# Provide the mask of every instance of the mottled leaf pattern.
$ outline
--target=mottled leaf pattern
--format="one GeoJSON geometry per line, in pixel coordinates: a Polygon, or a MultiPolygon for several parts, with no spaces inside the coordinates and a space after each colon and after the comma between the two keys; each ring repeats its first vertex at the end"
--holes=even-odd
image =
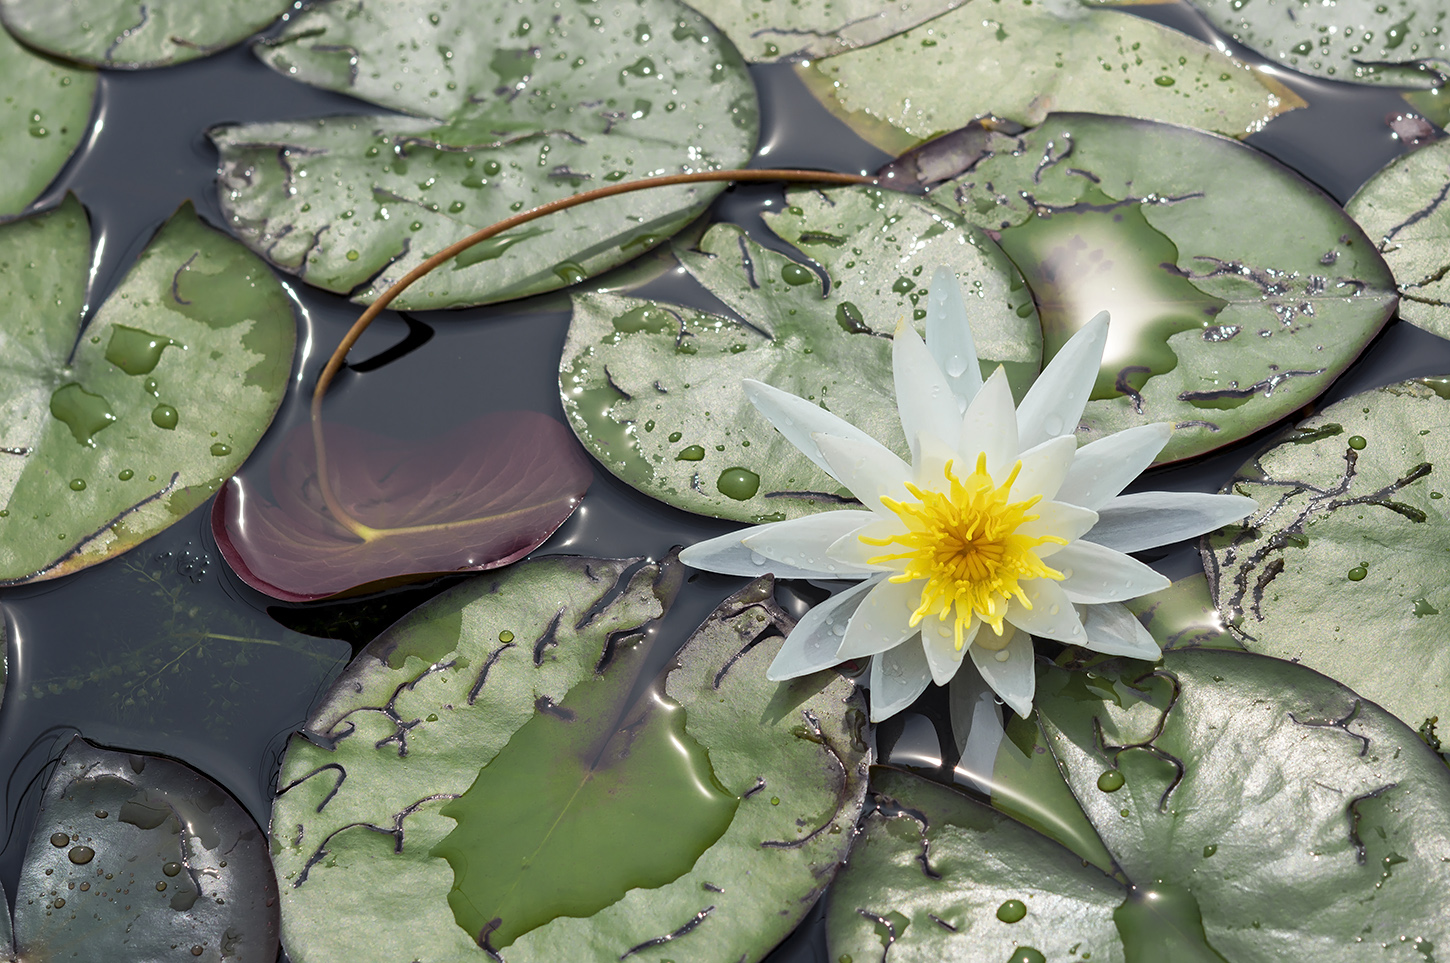
{"type": "Polygon", "coordinates": [[[1328,0],[1322,3],[1300,3],[1295,0],[1260,0],[1251,3],[1234,0],[1192,0],[1192,5],[1217,28],[1265,57],[1298,71],[1342,81],[1428,88],[1444,84],[1450,67],[1450,11],[1432,0],[1328,0]]]}
{"type": "Polygon", "coordinates": [[[87,132],[98,82],[94,71],[62,64],[25,47],[0,28],[0,89],[8,93],[0,99],[0,222],[20,214],[43,191],[82,142],[87,132]]]}
{"type": "Polygon", "coordinates": [[[1450,936],[1450,915],[1441,896],[1450,876],[1443,854],[1449,842],[1450,770],[1407,726],[1344,686],[1299,665],[1242,652],[1200,650],[1168,653],[1160,668],[1130,663],[1098,666],[1093,674],[1043,668],[1037,698],[1043,742],[1113,862],[1108,871],[955,790],[900,772],[877,770],[871,779],[877,807],[866,819],[864,834],[831,892],[828,920],[831,959],[914,961],[1055,960],[1277,963],[1289,956],[1331,963],[1387,960],[1421,963],[1450,936]]]}
{"type": "Polygon", "coordinates": [[[642,647],[683,575],[677,563],[545,558],[471,581],[419,609],[373,643],[338,682],[286,754],[272,827],[288,951],[300,963],[339,957],[474,960],[497,932],[507,959],[549,961],[669,953],[696,960],[757,960],[793,928],[843,859],[865,790],[864,701],[844,678],[823,675],[780,686],[765,681],[764,672],[792,621],[770,601],[770,580],[757,581],[725,603],[686,644],[673,667],[632,709],[602,712],[629,693],[646,657],[642,647]],[[525,868],[486,861],[509,842],[494,835],[525,832],[561,795],[529,788],[564,783],[587,795],[623,770],[660,777],[657,791],[681,807],[694,807],[704,786],[735,808],[722,835],[674,869],[662,858],[655,878],[618,889],[633,852],[655,849],[665,832],[647,806],[631,815],[629,789],[577,811],[564,806],[554,832],[579,840],[563,878],[529,879],[557,863],[547,844],[532,850],[525,868]],[[513,878],[548,903],[521,933],[519,906],[457,902],[462,894],[481,892],[455,872],[476,865],[486,886],[492,873],[513,878]],[[675,751],[691,755],[695,785],[676,781],[652,745],[651,726],[673,726],[675,751]],[[379,929],[373,925],[379,905],[395,906],[411,925],[379,929]],[[649,761],[630,764],[617,753],[635,743],[649,761]],[[558,752],[512,752],[516,740],[527,747],[556,746],[558,752]],[[476,911],[484,922],[476,932],[459,925],[476,911]],[[584,910],[564,910],[576,898],[584,910]]]}
{"type": "Polygon", "coordinates": [[[101,67],[130,69],[159,67],[203,57],[235,44],[268,25],[293,6],[289,0],[83,0],[0,0],[0,22],[28,44],[64,58],[101,67]]]}
{"type": "Polygon", "coordinates": [[[82,329],[81,314],[92,247],[85,213],[73,198],[55,211],[0,227],[0,291],[11,308],[0,319],[0,340],[6,367],[0,394],[0,584],[57,577],[125,551],[173,523],[206,500],[250,453],[277,409],[289,376],[296,336],[290,302],[265,264],[229,238],[200,222],[188,203],[159,230],[124,280],[82,329]]]}
{"type": "Polygon", "coordinates": [[[1207,537],[1209,582],[1216,603],[1233,634],[1251,650],[1298,661],[1343,681],[1415,727],[1433,715],[1450,720],[1450,652],[1444,644],[1444,625],[1450,617],[1445,558],[1450,546],[1441,467],[1450,457],[1450,405],[1445,384],[1405,382],[1346,399],[1292,429],[1239,470],[1227,488],[1258,500],[1261,509],[1244,522],[1207,537]]]}
{"type": "MultiPolygon", "coordinates": [[[[276,265],[320,287],[367,301],[434,252],[524,208],[631,177],[743,166],[754,148],[758,122],[755,93],[739,55],[707,21],[675,0],[633,0],[612,8],[531,0],[481,11],[466,3],[446,7],[422,0],[328,0],[293,18],[281,35],[257,48],[264,62],[291,77],[398,112],[221,128],[211,134],[221,154],[220,199],[240,237],[276,265]]],[[[724,186],[705,184],[656,190],[588,205],[533,223],[476,246],[393,301],[399,309],[443,308],[508,299],[561,287],[637,256],[688,224],[724,186]]]]}
{"type": "Polygon", "coordinates": [[[1346,205],[1346,209],[1376,244],[1392,271],[1401,296],[1399,314],[1402,319],[1442,337],[1450,335],[1450,201],[1450,140],[1436,140],[1393,161],[1367,182],[1346,205]]]}
{"type": "Polygon", "coordinates": [[[1238,137],[1255,132],[1280,113],[1303,105],[1303,101],[1280,83],[1208,45],[1160,25],[1111,10],[1093,9],[1078,0],[1036,0],[1029,4],[1004,0],[976,0],[904,33],[864,49],[829,57],[796,68],[809,88],[834,113],[866,139],[894,155],[987,114],[1034,126],[1050,111],[1079,111],[1130,116],[1186,125],[1238,137]]]}
{"type": "Polygon", "coordinates": [[[1371,242],[1327,195],[1263,155],[1224,138],[1161,123],[1061,113],[1024,135],[992,134],[969,172],[934,189],[931,197],[991,232],[1025,275],[1043,319],[1045,352],[1050,358],[1076,329],[1104,309],[1113,319],[1100,377],[1082,421],[1085,439],[1150,422],[1172,422],[1177,429],[1158,460],[1172,461],[1214,450],[1282,418],[1315,397],[1353,360],[1391,315],[1397,299],[1393,279],[1371,242]],[[1273,203],[1244,204],[1245,195],[1274,199],[1273,203]]]}
{"type": "Polygon", "coordinates": [[[779,519],[839,507],[850,494],[785,440],[742,394],[741,378],[754,378],[819,404],[903,453],[905,448],[892,390],[890,334],[903,317],[922,325],[928,279],[938,265],[950,266],[959,276],[984,373],[1004,363],[1020,395],[1037,371],[1041,340],[1030,295],[1014,267],[983,234],[926,201],[893,192],[849,188],[822,192],[792,191],[787,211],[768,220],[773,230],[820,266],[818,270],[755,243],[730,224],[713,227],[695,251],[679,251],[681,264],[736,315],[712,315],[669,304],[602,294],[579,295],[561,366],[561,390],[571,425],[606,467],[642,492],[691,511],[745,521],[779,519]]]}

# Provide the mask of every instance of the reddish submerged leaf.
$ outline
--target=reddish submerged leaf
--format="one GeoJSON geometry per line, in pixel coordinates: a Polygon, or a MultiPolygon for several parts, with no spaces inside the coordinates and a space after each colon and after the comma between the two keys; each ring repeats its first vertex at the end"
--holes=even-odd
{"type": "Polygon", "coordinates": [[[493,569],[517,560],[546,540],[573,511],[592,481],[592,466],[569,430],[548,416],[528,411],[489,413],[436,438],[418,440],[389,438],[346,425],[328,425],[324,430],[331,490],[346,511],[381,535],[365,542],[336,522],[326,508],[320,491],[310,424],[294,429],[270,465],[271,499],[236,477],[219,493],[212,512],[212,527],[221,553],[236,573],[251,586],[279,600],[306,601],[358,590],[370,590],[439,573],[493,569]]]}

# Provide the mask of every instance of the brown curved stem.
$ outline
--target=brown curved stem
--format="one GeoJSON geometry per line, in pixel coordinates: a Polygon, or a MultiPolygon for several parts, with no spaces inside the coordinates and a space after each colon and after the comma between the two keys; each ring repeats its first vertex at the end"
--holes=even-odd
{"type": "Polygon", "coordinates": [[[875,177],[850,174],[787,169],[738,169],[667,175],[614,184],[562,198],[510,217],[484,228],[430,256],[381,293],[353,324],[324,366],[315,387],[311,404],[311,424],[317,463],[319,488],[326,506],[334,519],[363,541],[372,541],[384,533],[353,518],[337,500],[329,481],[320,415],[323,396],[354,344],[377,317],[395,298],[414,283],[467,249],[513,228],[546,215],[612,196],[653,188],[705,182],[803,182],[836,185],[877,184],[875,177]]]}

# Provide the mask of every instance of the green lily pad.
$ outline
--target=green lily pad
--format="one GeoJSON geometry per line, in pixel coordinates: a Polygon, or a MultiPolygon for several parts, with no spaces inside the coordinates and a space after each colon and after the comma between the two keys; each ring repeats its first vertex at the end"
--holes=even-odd
{"type": "Polygon", "coordinates": [[[333,688],[284,759],[273,823],[274,859],[281,877],[284,937],[291,958],[301,963],[339,958],[477,960],[482,948],[511,961],[609,959],[665,952],[694,960],[757,960],[794,927],[844,857],[865,791],[864,703],[847,679],[825,674],[789,684],[768,683],[763,673],[793,622],[770,601],[770,581],[760,579],[729,600],[687,642],[661,680],[633,695],[648,657],[645,644],[683,576],[677,564],[546,557],[464,584],[415,611],[370,646],[333,688]]]}
{"type": "Polygon", "coordinates": [[[1399,312],[1402,319],[1442,337],[1450,336],[1450,202],[1450,140],[1436,140],[1394,160],[1363,185],[1346,205],[1346,210],[1375,242],[1394,274],[1401,297],[1399,312]]]}
{"type": "Polygon", "coordinates": [[[1450,652],[1443,643],[1450,608],[1445,559],[1450,547],[1450,510],[1441,494],[1450,487],[1440,474],[1450,458],[1450,387],[1439,381],[1394,384],[1346,399],[1300,424],[1236,473],[1228,488],[1256,499],[1262,508],[1241,526],[1231,526],[1207,537],[1205,558],[1214,599],[1234,635],[1250,650],[1299,661],[1345,682],[1415,727],[1431,716],[1450,719],[1450,652]]]}
{"type": "MultiPolygon", "coordinates": [[[[1267,58],[1301,72],[1342,81],[1426,88],[1442,85],[1450,74],[1450,11],[1434,0],[1337,0],[1329,4],[1300,3],[1295,0],[1263,0],[1257,3],[1240,0],[1192,0],[1192,6],[1217,28],[1267,58]]],[[[1116,0],[1089,0],[1112,3],[1116,0]]]]}
{"type": "Polygon", "coordinates": [[[870,45],[918,25],[963,4],[964,0],[903,0],[886,6],[874,0],[811,0],[784,5],[767,0],[694,0],[691,5],[712,20],[736,45],[749,61],[760,62],[811,59],[870,45]]]}
{"type": "Polygon", "coordinates": [[[679,251],[680,264],[738,316],[738,320],[668,304],[604,294],[578,294],[561,367],[561,391],[572,428],[606,467],[638,490],[689,511],[745,521],[775,520],[837,507],[851,496],[782,437],[743,395],[740,380],[752,377],[822,404],[899,452],[906,451],[892,389],[890,334],[900,318],[924,320],[926,285],[936,265],[949,265],[965,285],[967,307],[984,373],[1004,363],[1020,397],[1039,368],[1041,336],[1029,293],[1014,267],[982,233],[922,199],[874,188],[790,192],[788,210],[766,221],[783,238],[817,263],[831,281],[827,292],[817,271],[754,242],[732,225],[713,226],[695,251],[679,251]]]}
{"type": "MultiPolygon", "coordinates": [[[[627,178],[743,166],[753,152],[759,122],[755,92],[740,55],[707,21],[675,0],[634,0],[612,8],[529,0],[484,15],[467,3],[446,7],[420,0],[377,0],[360,7],[346,0],[328,0],[294,17],[280,36],[256,48],[265,63],[295,79],[350,95],[395,113],[219,128],[210,134],[221,154],[220,201],[239,237],[277,266],[315,285],[366,302],[433,253],[520,210],[627,178]]],[[[570,284],[641,254],[686,226],[725,185],[698,183],[591,203],[526,225],[472,248],[401,295],[392,305],[400,309],[456,307],[520,297],[570,284]]]]}
{"type": "Polygon", "coordinates": [[[121,960],[197,960],[207,963],[274,963],[279,949],[277,886],[262,831],[237,801],[208,777],[170,759],[101,749],[76,736],[66,748],[48,784],[28,843],[17,894],[14,929],[18,960],[70,959],[86,963],[121,960]]]}
{"type": "Polygon", "coordinates": [[[67,59],[107,68],[153,68],[208,56],[239,42],[273,22],[293,5],[291,0],[149,0],[119,3],[107,0],[0,0],[0,22],[28,45],[67,59]]]}
{"type": "Polygon", "coordinates": [[[1327,195],[1267,157],[1226,138],[1148,121],[1057,113],[1024,135],[991,134],[969,172],[934,189],[930,197],[992,232],[1026,278],[1041,314],[1047,357],[1100,310],[1111,312],[1112,325],[1098,382],[1082,420],[1084,439],[1151,422],[1173,422],[1178,429],[1159,458],[1160,463],[1191,457],[1231,443],[1284,417],[1314,398],[1358,355],[1391,316],[1397,299],[1393,278],[1369,239],[1327,195]]]}
{"type": "Polygon", "coordinates": [[[1243,647],[1228,629],[1216,606],[1205,575],[1201,573],[1173,582],[1167,589],[1124,602],[1126,606],[1138,618],[1164,650],[1195,648],[1243,649],[1243,647]]]}
{"type": "Polygon", "coordinates": [[[296,335],[289,301],[268,268],[236,242],[202,223],[187,203],[161,228],[118,287],[83,329],[80,325],[91,252],[87,217],[77,201],[69,199],[56,211],[0,226],[0,290],[10,308],[0,320],[0,343],[8,360],[0,398],[0,585],[39,580],[78,570],[129,549],[165,528],[205,501],[251,452],[279,405],[290,371],[296,335]]]}
{"type": "Polygon", "coordinates": [[[1441,86],[1430,90],[1414,90],[1403,93],[1402,97],[1412,109],[1437,126],[1444,128],[1450,125],[1450,88],[1441,86]]]}
{"type": "Polygon", "coordinates": [[[988,8],[971,2],[900,35],[866,48],[818,60],[796,68],[803,81],[824,105],[867,140],[893,155],[990,114],[1035,127],[1049,111],[1078,111],[1138,117],[1186,125],[1238,137],[1255,132],[1280,113],[1303,106],[1303,100],[1279,82],[1204,43],[1156,23],[1110,10],[1094,9],[1077,0],[1037,0],[1033,3],[993,2],[988,8]]]}
{"type": "Polygon", "coordinates": [[[828,916],[831,959],[908,961],[1087,960],[1120,963],[1275,963],[1287,959],[1423,963],[1450,938],[1450,915],[1443,898],[1450,871],[1442,856],[1450,844],[1450,770],[1407,726],[1345,687],[1302,666],[1248,653],[1202,650],[1167,653],[1161,669],[1130,664],[1107,668],[1095,687],[1084,673],[1044,668],[1036,698],[1043,735],[1075,800],[1114,861],[1107,873],[1033,830],[952,789],[900,772],[876,769],[871,782],[878,805],[831,892],[828,916]]]}
{"type": "Polygon", "coordinates": [[[20,214],[48,186],[81,143],[88,130],[98,82],[96,72],[66,65],[29,50],[0,28],[0,91],[24,92],[24,96],[8,95],[0,100],[0,222],[20,214]]]}

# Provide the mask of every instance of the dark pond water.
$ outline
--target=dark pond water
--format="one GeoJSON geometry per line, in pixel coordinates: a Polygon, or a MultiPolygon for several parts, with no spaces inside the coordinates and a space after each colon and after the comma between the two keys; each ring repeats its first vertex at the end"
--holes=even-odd
{"type": "MultiPolygon", "coordinates": [[[[4,801],[9,830],[0,849],[0,880],[12,894],[47,764],[76,730],[99,743],[175,756],[218,779],[265,825],[277,766],[286,739],[355,648],[448,582],[349,604],[281,606],[243,586],[221,563],[208,529],[207,507],[131,553],[77,575],[1,594],[8,633],[9,678],[0,718],[0,773],[7,773],[4,801]]],[[[223,223],[213,190],[216,159],[203,131],[220,123],[302,118],[359,111],[353,100],[290,82],[240,50],[166,70],[104,75],[96,133],[42,203],[73,190],[88,209],[101,240],[90,303],[100,302],[165,218],[188,198],[212,223],[223,223]]],[[[568,322],[567,299],[557,294],[496,308],[385,317],[366,334],[328,399],[328,418],[399,436],[440,433],[483,412],[532,408],[563,420],[555,373],[568,322]]],[[[1386,121],[1406,108],[1392,93],[1284,76],[1311,106],[1277,119],[1248,142],[1292,167],[1341,201],[1402,148],[1386,121]]],[[[539,552],[658,557],[676,545],[721,533],[731,526],[664,507],[599,471],[584,505],[539,552]]],[[[872,171],[889,158],[861,141],[817,106],[786,67],[757,67],[764,122],[757,166],[872,171]]],[[[293,387],[273,427],[242,475],[260,484],[271,446],[306,415],[305,388],[358,311],[344,300],[297,284],[293,288],[303,331],[293,387]]],[[[1332,388],[1326,401],[1406,377],[1450,373],[1450,343],[1394,321],[1359,362],[1332,388]]],[[[956,760],[941,696],[929,694],[919,707],[882,726],[878,737],[885,757],[952,775],[956,760]]],[[[702,574],[689,583],[661,629],[665,649],[678,645],[739,581],[702,574]]],[[[1143,484],[1170,489],[1214,490],[1260,441],[1252,440],[1202,461],[1157,472],[1143,484]]],[[[761,209],[781,203],[779,191],[740,188],[720,199],[713,216],[758,228],[761,209]]],[[[825,955],[819,908],[769,963],[818,963],[825,955]]],[[[712,300],[690,282],[666,274],[648,283],[643,293],[709,306],[712,300]]],[[[1138,11],[1208,40],[1213,33],[1184,7],[1162,6],[1138,11]]],[[[1200,569],[1192,545],[1162,550],[1153,563],[1174,579],[1200,569]]],[[[780,247],[769,233],[757,229],[757,240],[780,247]]]]}

